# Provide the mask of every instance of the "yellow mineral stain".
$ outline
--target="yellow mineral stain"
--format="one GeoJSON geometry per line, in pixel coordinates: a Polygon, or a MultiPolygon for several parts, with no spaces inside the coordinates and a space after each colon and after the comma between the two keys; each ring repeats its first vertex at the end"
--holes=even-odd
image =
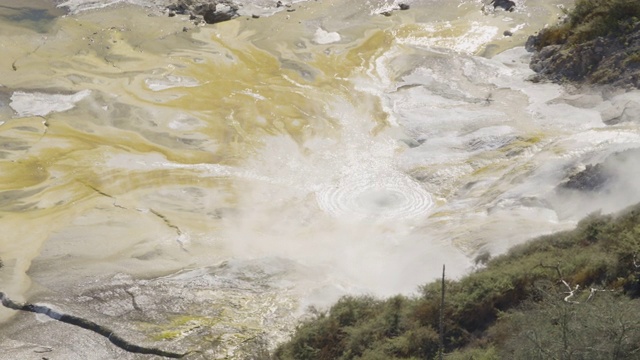
{"type": "MultiPolygon", "coordinates": [[[[354,9],[352,0],[340,0],[303,3],[304,10],[278,13],[269,19],[241,19],[199,28],[181,18],[152,18],[141,7],[121,6],[64,17],[46,16],[57,13],[49,0],[5,0],[0,8],[0,52],[0,100],[6,101],[14,91],[67,95],[87,90],[91,93],[71,109],[38,117],[0,119],[0,256],[6,266],[0,272],[1,289],[17,300],[28,298],[31,280],[46,271],[37,264],[53,264],[68,284],[76,284],[80,276],[67,269],[68,263],[94,269],[102,275],[121,265],[120,271],[149,275],[171,261],[175,267],[208,266],[215,260],[229,256],[239,237],[269,234],[286,239],[278,233],[284,226],[271,217],[244,220],[238,212],[252,210],[242,192],[263,189],[251,187],[267,178],[245,172],[242,161],[260,152],[266,138],[283,135],[303,147],[308,139],[342,142],[340,127],[356,122],[375,136],[391,126],[379,97],[359,90],[353,80],[379,81],[403,75],[389,71],[390,53],[419,54],[410,39],[439,37],[452,42],[470,31],[469,19],[485,17],[474,3],[466,7],[444,6],[430,13],[416,5],[411,12],[395,12],[392,17],[343,15],[343,9],[354,9]],[[322,45],[313,36],[319,28],[340,34],[340,41],[322,45]],[[465,18],[450,23],[404,24],[419,19],[429,22],[459,13],[465,18]],[[47,13],[21,12],[15,7],[45,9],[47,13]],[[224,165],[226,170],[217,172],[200,165],[224,165]],[[154,262],[135,261],[151,253],[154,262]],[[350,110],[342,114],[340,103],[350,110]],[[11,20],[16,14],[24,18],[11,20]]],[[[176,317],[148,331],[155,340],[176,339],[198,326],[228,326],[259,334],[262,317],[246,321],[246,313],[259,314],[266,306],[283,300],[280,292],[271,298],[240,294],[236,303],[220,299],[221,317],[176,317]]],[[[441,171],[450,166],[469,166],[448,184],[435,184],[438,205],[444,205],[464,181],[487,175],[515,179],[531,165],[511,169],[504,154],[536,146],[543,138],[534,135],[487,155],[500,157],[494,164],[487,158],[472,159],[468,164],[442,164],[441,171]]],[[[456,214],[457,210],[443,210],[430,216],[442,221],[456,214]]],[[[490,199],[501,192],[491,187],[483,190],[490,199]]],[[[305,202],[315,207],[313,190],[309,190],[305,202]]],[[[438,166],[423,169],[437,179],[438,166]]],[[[12,314],[0,308],[0,324],[12,314]]],[[[502,18],[495,17],[492,26],[501,27],[502,18]]],[[[509,38],[494,41],[508,45],[509,38]]]]}

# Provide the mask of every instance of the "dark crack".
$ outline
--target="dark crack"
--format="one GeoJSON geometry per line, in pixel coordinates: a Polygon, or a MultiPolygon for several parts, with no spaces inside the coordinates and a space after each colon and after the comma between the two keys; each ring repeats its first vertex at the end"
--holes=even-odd
{"type": "Polygon", "coordinates": [[[183,234],[180,228],[172,223],[171,222],[167,217],[152,209],[149,209],[150,212],[162,220],[167,226],[176,230],[176,232],[179,236],[183,234]]]}
{"type": "Polygon", "coordinates": [[[115,200],[115,197],[102,191],[91,185],[87,184],[85,184],[85,185],[96,192],[101,195],[115,200]]]}
{"type": "Polygon", "coordinates": [[[188,252],[188,251],[184,246],[183,241],[182,243],[181,238],[183,234],[182,230],[176,225],[175,225],[164,215],[160,213],[155,210],[150,208],[149,211],[150,212],[154,215],[161,219],[167,226],[175,230],[178,236],[178,237],[177,241],[183,251],[188,252]]]}
{"type": "MultiPolygon", "coordinates": [[[[160,219],[170,228],[174,229],[178,237],[178,242],[180,246],[183,250],[188,252],[188,250],[184,248],[183,244],[180,238],[184,233],[178,226],[174,224],[164,215],[153,209],[149,208],[149,212],[154,215],[160,219]]],[[[114,200],[113,206],[126,210],[130,210],[123,206],[117,204],[117,198],[109,194],[104,192],[97,188],[89,184],[82,182],[82,184],[86,186],[101,195],[109,198],[114,200]]],[[[141,209],[137,211],[142,211],[141,209]]]]}
{"type": "Polygon", "coordinates": [[[40,348],[33,350],[34,353],[38,353],[39,354],[51,352],[53,351],[53,348],[50,347],[40,346],[40,348]]]}
{"type": "Polygon", "coordinates": [[[94,322],[80,317],[59,312],[52,309],[46,306],[26,303],[22,304],[13,301],[0,291],[0,298],[2,305],[10,309],[21,311],[31,312],[39,314],[43,314],[55,320],[86,329],[94,332],[105,337],[116,346],[128,352],[141,354],[145,354],[161,356],[169,358],[182,358],[194,352],[178,353],[167,351],[152,347],[145,347],[134,344],[116,334],[110,329],[94,322]]]}
{"type": "Polygon", "coordinates": [[[17,71],[18,70],[17,63],[20,60],[28,57],[32,55],[38,51],[46,42],[46,38],[45,37],[45,41],[41,44],[36,47],[33,51],[29,52],[21,57],[14,60],[11,65],[13,71],[17,71]]]}
{"type": "Polygon", "coordinates": [[[138,311],[142,312],[143,310],[142,309],[137,302],[134,294],[128,289],[124,289],[125,292],[131,297],[132,303],[133,308],[137,311],[138,311]]]}
{"type": "Polygon", "coordinates": [[[117,198],[109,194],[104,192],[93,186],[89,184],[82,182],[82,184],[93,190],[97,193],[101,195],[109,198],[114,200],[113,202],[113,206],[119,208],[126,210],[130,210],[129,209],[125,207],[118,204],[117,203],[117,198]]]}

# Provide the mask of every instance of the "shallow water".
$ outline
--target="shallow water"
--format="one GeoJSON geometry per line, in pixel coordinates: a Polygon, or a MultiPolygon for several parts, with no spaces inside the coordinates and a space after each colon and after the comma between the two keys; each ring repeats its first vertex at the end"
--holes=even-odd
{"type": "MultiPolygon", "coordinates": [[[[44,1],[14,2],[0,8],[1,47],[0,80],[0,256],[6,265],[0,272],[1,289],[17,300],[39,292],[65,292],[114,273],[151,277],[233,261],[251,269],[287,263],[287,295],[301,312],[308,303],[324,305],[344,293],[412,293],[417,286],[437,276],[444,262],[452,278],[472,270],[473,258],[480,251],[499,253],[534,236],[573,226],[582,215],[598,209],[613,211],[640,200],[637,189],[627,187],[606,197],[559,198],[554,188],[570,172],[614,152],[640,146],[639,125],[631,120],[607,127],[602,120],[630,102],[640,102],[640,94],[571,95],[558,85],[529,83],[528,54],[520,47],[528,35],[557,18],[567,1],[520,1],[515,12],[484,10],[478,1],[413,1],[409,11],[395,11],[388,17],[378,14],[391,8],[392,2],[335,0],[294,4],[295,10],[257,19],[240,18],[213,26],[196,27],[185,19],[149,16],[151,10],[122,5],[62,17],[44,1]]],[[[253,317],[274,304],[268,302],[251,309],[253,317]]],[[[0,316],[7,320],[12,314],[2,309],[0,316]]]]}

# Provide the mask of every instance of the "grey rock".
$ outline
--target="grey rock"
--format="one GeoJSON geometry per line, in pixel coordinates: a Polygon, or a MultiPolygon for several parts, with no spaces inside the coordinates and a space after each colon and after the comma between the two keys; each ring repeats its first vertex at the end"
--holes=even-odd
{"type": "Polygon", "coordinates": [[[546,79],[559,83],[568,82],[579,84],[591,84],[608,85],[621,88],[640,88],[640,61],[637,56],[640,52],[640,23],[637,23],[631,32],[623,36],[610,35],[606,37],[601,37],[579,44],[564,44],[550,45],[540,48],[540,39],[544,34],[546,30],[542,30],[538,35],[530,37],[525,44],[526,49],[534,53],[531,59],[530,68],[546,79]]]}
{"type": "Polygon", "coordinates": [[[176,14],[185,15],[189,15],[191,20],[195,20],[198,16],[202,16],[205,22],[209,24],[213,24],[230,20],[238,16],[239,5],[231,1],[223,0],[178,0],[178,1],[167,6],[167,10],[169,11],[169,16],[175,16],[176,14]]]}
{"type": "Polygon", "coordinates": [[[606,185],[610,178],[610,175],[602,164],[598,164],[594,165],[588,164],[585,169],[575,174],[570,175],[566,182],[561,184],[561,188],[578,190],[583,191],[597,191],[602,189],[606,185]]]}
{"type": "MultiPolygon", "coordinates": [[[[148,279],[139,279],[126,274],[118,274],[77,284],[62,291],[44,289],[29,299],[29,303],[50,308],[58,312],[76,317],[112,330],[114,334],[132,344],[174,353],[183,353],[199,350],[183,358],[190,360],[224,358],[226,354],[233,354],[234,359],[258,358],[255,354],[266,354],[268,349],[286,338],[295,324],[295,314],[298,304],[288,293],[293,283],[291,276],[299,269],[297,264],[280,259],[263,259],[248,261],[228,261],[215,266],[182,271],[169,275],[148,279]]],[[[115,346],[104,337],[80,327],[68,325],[40,315],[19,311],[15,317],[0,328],[0,359],[30,359],[38,348],[48,352],[53,359],[148,359],[148,355],[133,354],[115,346]]]]}
{"type": "Polygon", "coordinates": [[[496,8],[501,8],[505,10],[506,11],[510,11],[510,12],[514,11],[515,7],[515,2],[510,0],[492,0],[491,4],[494,6],[494,10],[496,8]]]}
{"type": "Polygon", "coordinates": [[[525,44],[525,49],[529,52],[535,52],[538,44],[538,38],[536,35],[532,35],[530,36],[529,36],[525,44]]]}
{"type": "Polygon", "coordinates": [[[576,173],[570,175],[558,186],[558,190],[576,190],[582,192],[603,192],[608,190],[611,186],[624,180],[634,180],[632,179],[622,179],[629,176],[628,168],[636,168],[640,163],[640,149],[630,149],[609,155],[604,161],[594,164],[587,164],[584,169],[576,173]]]}

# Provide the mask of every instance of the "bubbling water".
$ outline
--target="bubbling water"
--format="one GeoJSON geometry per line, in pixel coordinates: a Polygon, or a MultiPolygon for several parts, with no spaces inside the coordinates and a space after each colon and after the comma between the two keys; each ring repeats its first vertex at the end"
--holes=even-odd
{"type": "Polygon", "coordinates": [[[376,173],[359,176],[351,175],[340,180],[336,185],[324,187],[315,194],[319,207],[324,211],[338,218],[367,219],[385,220],[396,219],[414,218],[426,215],[434,205],[429,193],[419,184],[401,172],[396,171],[388,173],[376,173]]]}

